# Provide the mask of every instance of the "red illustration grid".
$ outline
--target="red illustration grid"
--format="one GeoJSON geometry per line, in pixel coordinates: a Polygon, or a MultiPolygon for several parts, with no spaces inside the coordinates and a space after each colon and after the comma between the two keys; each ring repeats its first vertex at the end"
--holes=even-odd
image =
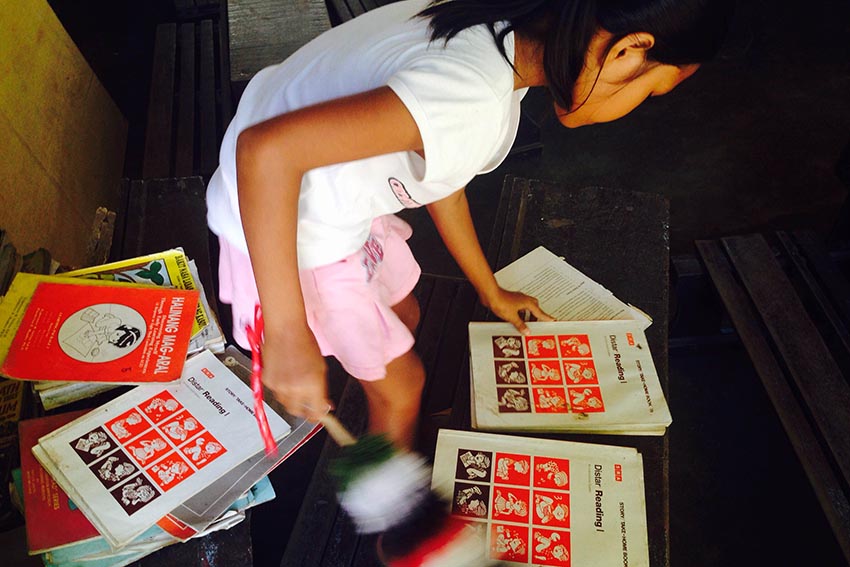
{"type": "Polygon", "coordinates": [[[143,508],[146,504],[175,486],[226,453],[227,449],[207,430],[199,420],[179,403],[170,392],[164,390],[109,421],[99,431],[107,430],[111,437],[111,443],[118,442],[92,461],[81,450],[76,452],[105,486],[116,501],[130,515],[143,508]],[[134,464],[137,470],[143,470],[147,478],[140,478],[138,473],[113,483],[106,482],[103,478],[99,467],[109,459],[116,462],[115,455],[134,464]],[[136,485],[128,499],[128,489],[122,489],[121,484],[136,485]],[[138,497],[140,493],[149,497],[145,500],[138,497]]]}
{"type": "Polygon", "coordinates": [[[491,338],[494,374],[499,413],[534,413],[538,414],[601,413],[606,410],[588,336],[584,334],[568,335],[536,335],[525,337],[509,335],[499,335],[491,338]]]}
{"type": "Polygon", "coordinates": [[[567,567],[571,566],[572,546],[570,536],[570,468],[569,459],[513,453],[459,449],[455,465],[456,469],[452,501],[452,514],[486,526],[488,553],[491,559],[512,563],[567,567]]]}

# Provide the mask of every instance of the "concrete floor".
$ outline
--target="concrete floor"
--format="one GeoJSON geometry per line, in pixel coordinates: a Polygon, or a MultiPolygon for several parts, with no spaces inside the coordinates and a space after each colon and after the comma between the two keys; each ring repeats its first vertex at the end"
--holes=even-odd
{"type": "MultiPolygon", "coordinates": [[[[573,187],[598,185],[664,194],[671,202],[671,253],[693,254],[693,239],[775,228],[812,228],[829,236],[847,192],[835,174],[835,166],[850,137],[850,5],[847,1],[813,0],[804,4],[743,0],[731,36],[720,58],[702,69],[670,95],[651,100],[627,117],[614,123],[572,130],[564,129],[550,116],[544,94],[532,91],[527,100],[527,111],[541,120],[542,151],[510,157],[498,170],[474,180],[467,189],[473,214],[484,235],[505,174],[559,181],[573,187]]],[[[840,554],[789,445],[744,353],[735,345],[671,349],[669,397],[674,418],[671,435],[671,529],[672,565],[686,567],[752,565],[842,565],[840,554]]],[[[169,16],[167,1],[151,2],[147,7],[129,2],[54,0],[50,2],[131,123],[126,175],[137,177],[154,23],[169,16]]],[[[425,271],[457,275],[457,267],[442,248],[423,211],[414,218],[417,232],[412,242],[425,271]]],[[[255,548],[256,565],[277,565],[283,539],[258,532],[255,548]]],[[[265,523],[276,521],[261,509],[254,516],[265,523]]]]}

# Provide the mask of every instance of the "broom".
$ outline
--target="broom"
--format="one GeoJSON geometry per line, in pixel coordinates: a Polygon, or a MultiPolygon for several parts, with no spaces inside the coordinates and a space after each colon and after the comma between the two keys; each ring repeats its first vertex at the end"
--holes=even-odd
{"type": "Polygon", "coordinates": [[[336,484],[340,504],[353,521],[358,532],[362,534],[379,534],[378,553],[382,562],[389,567],[471,567],[491,565],[484,557],[483,535],[470,523],[450,515],[446,503],[430,489],[431,470],[423,456],[396,450],[386,437],[381,435],[366,435],[359,439],[350,434],[334,416],[327,414],[320,420],[328,433],[340,447],[339,455],[329,464],[329,473],[336,484]]]}
{"type": "MultiPolygon", "coordinates": [[[[329,472],[338,486],[340,504],[353,520],[359,533],[366,534],[380,533],[378,550],[381,561],[389,567],[482,567],[493,564],[484,559],[484,544],[480,533],[469,523],[449,515],[446,504],[430,490],[431,471],[423,457],[407,452],[398,452],[385,436],[368,435],[358,440],[331,414],[325,414],[320,421],[328,433],[341,448],[339,456],[331,463],[329,472]]],[[[262,356],[263,320],[260,305],[255,305],[254,325],[245,325],[252,353],[252,369],[251,382],[256,420],[268,455],[277,452],[263,406],[262,377],[262,356]]]]}

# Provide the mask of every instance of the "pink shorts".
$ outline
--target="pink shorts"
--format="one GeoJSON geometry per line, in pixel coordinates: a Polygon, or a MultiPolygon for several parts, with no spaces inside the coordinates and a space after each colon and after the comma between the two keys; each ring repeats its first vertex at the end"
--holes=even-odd
{"type": "MultiPolygon", "coordinates": [[[[411,226],[392,214],[373,220],[370,237],[361,250],[336,263],[300,272],[300,281],[305,303],[308,324],[315,336],[323,355],[336,357],[347,371],[358,379],[370,381],[385,378],[387,363],[411,350],[414,343],[413,335],[391,308],[411,293],[422,272],[405,241],[412,235],[411,226]]],[[[219,288],[221,301],[232,306],[234,340],[244,348],[249,349],[245,327],[253,323],[254,307],[259,300],[250,260],[245,253],[220,238],[219,288]]]]}

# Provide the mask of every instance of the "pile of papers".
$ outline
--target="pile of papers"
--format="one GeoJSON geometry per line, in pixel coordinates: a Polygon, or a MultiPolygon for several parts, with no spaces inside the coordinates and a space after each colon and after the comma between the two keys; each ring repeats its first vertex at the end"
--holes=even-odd
{"type": "Polygon", "coordinates": [[[527,323],[531,334],[523,336],[511,324],[473,322],[469,324],[472,428],[486,430],[541,431],[610,434],[663,435],[672,420],[644,333],[651,320],[643,312],[619,300],[610,292],[544,248],[538,248],[497,273],[496,278],[502,287],[537,297],[541,308],[560,321],[527,323]]]}
{"type": "Polygon", "coordinates": [[[431,488],[449,502],[452,516],[470,521],[479,531],[479,540],[488,558],[509,565],[596,567],[649,566],[649,560],[642,457],[635,449],[603,445],[472,432],[441,430],[438,436],[431,488]]]}
{"type": "Polygon", "coordinates": [[[53,414],[17,423],[22,467],[12,473],[16,481],[14,497],[25,517],[29,553],[41,556],[46,565],[104,567],[126,565],[162,547],[237,525],[249,508],[275,497],[267,475],[321,428],[317,425],[287,414],[279,404],[264,405],[277,452],[267,454],[255,417],[253,393],[249,385],[251,362],[235,347],[225,347],[225,338],[200,285],[196,268],[179,248],[161,253],[57,275],[17,273],[0,304],[0,374],[14,384],[29,383],[47,410],[123,385],[132,387],[92,410],[53,414]]]}
{"type": "Polygon", "coordinates": [[[110,566],[124,565],[165,546],[234,526],[245,517],[245,510],[275,497],[266,475],[319,430],[315,425],[265,407],[278,452],[267,456],[254,419],[250,387],[242,380],[250,363],[234,348],[223,361],[208,350],[189,358],[178,381],[168,384],[139,386],[92,411],[61,414],[20,422],[21,462],[19,490],[23,503],[30,554],[41,554],[47,565],[72,565],[96,559],[110,566]]]}

